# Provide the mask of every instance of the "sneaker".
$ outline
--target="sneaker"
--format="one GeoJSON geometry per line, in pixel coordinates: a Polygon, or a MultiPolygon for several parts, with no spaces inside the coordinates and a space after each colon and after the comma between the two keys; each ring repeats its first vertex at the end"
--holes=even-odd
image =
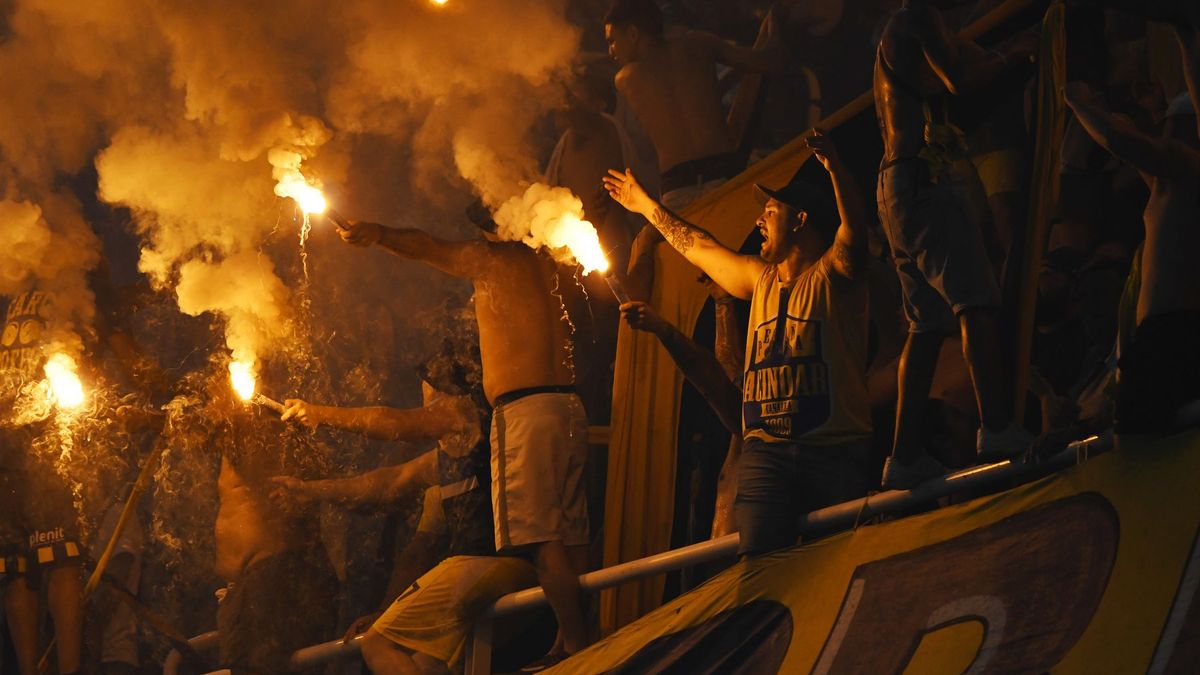
{"type": "Polygon", "coordinates": [[[981,463],[991,463],[1006,460],[1018,460],[1024,456],[1034,440],[1033,435],[1015,424],[1011,423],[1003,432],[993,432],[981,426],[977,433],[977,450],[978,458],[981,463]]]}
{"type": "Polygon", "coordinates": [[[881,483],[881,487],[886,490],[909,490],[930,479],[945,475],[948,471],[941,463],[926,453],[922,453],[916,461],[908,465],[893,461],[892,456],[886,459],[881,483]]]}

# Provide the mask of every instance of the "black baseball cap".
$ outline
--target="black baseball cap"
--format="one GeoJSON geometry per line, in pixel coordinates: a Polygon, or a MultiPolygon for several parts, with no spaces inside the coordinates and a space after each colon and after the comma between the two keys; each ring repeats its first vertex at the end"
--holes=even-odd
{"type": "Polygon", "coordinates": [[[820,187],[796,175],[782,188],[772,189],[757,183],[753,186],[756,199],[760,205],[764,205],[771,198],[797,211],[802,211],[808,214],[809,222],[816,226],[822,232],[831,232],[840,222],[831,183],[820,187]]]}

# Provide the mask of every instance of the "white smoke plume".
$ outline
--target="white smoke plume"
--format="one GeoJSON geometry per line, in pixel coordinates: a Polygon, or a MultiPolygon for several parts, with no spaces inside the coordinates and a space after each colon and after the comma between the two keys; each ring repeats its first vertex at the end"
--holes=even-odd
{"type": "Polygon", "coordinates": [[[594,270],[605,271],[609,268],[594,224],[584,220],[583,202],[566,187],[553,187],[540,183],[534,183],[522,194],[508,199],[496,212],[494,218],[498,226],[497,235],[506,240],[519,241],[536,250],[545,246],[559,263],[572,264],[577,262],[583,266],[585,274],[594,270]]]}
{"type": "MultiPolygon", "coordinates": [[[[560,100],[556,81],[568,73],[580,34],[565,18],[565,0],[449,1],[445,7],[418,0],[278,1],[99,0],[85,4],[38,0],[17,0],[0,8],[6,28],[0,49],[0,174],[22,188],[13,201],[30,203],[48,213],[56,179],[77,173],[95,158],[103,200],[130,208],[145,244],[139,267],[161,286],[175,288],[181,307],[205,306],[244,326],[288,316],[289,294],[272,291],[253,301],[227,305],[184,297],[178,287],[182,266],[195,259],[214,265],[217,273],[241,271],[241,266],[221,266],[219,261],[262,249],[280,223],[281,208],[272,192],[274,179],[297,170],[294,161],[270,163],[293,153],[305,160],[299,170],[337,195],[354,195],[356,202],[334,204],[346,215],[387,219],[454,214],[472,190],[496,209],[536,176],[538,147],[528,133],[535,122],[560,100]],[[396,194],[410,197],[404,211],[370,212],[371,204],[394,205],[396,194]],[[384,160],[374,155],[399,148],[402,156],[384,160]],[[361,173],[356,166],[386,168],[386,173],[361,173]]],[[[89,249],[92,266],[99,246],[48,220],[50,229],[89,249]]],[[[249,331],[258,340],[270,339],[269,332],[249,331]]],[[[26,274],[42,261],[24,260],[26,274]]]]}

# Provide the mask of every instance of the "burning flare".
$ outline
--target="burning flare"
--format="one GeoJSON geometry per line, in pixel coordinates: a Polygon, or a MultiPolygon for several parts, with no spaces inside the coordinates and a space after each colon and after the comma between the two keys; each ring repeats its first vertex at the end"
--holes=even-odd
{"type": "Polygon", "coordinates": [[[256,378],[253,369],[253,364],[245,361],[231,361],[229,365],[231,384],[236,393],[243,401],[250,402],[254,397],[256,386],[256,378]]]}
{"type": "Polygon", "coordinates": [[[562,242],[555,246],[551,243],[552,247],[564,246],[569,249],[572,255],[581,266],[585,275],[594,271],[603,274],[608,271],[609,263],[604,253],[595,227],[589,222],[568,213],[561,217],[547,237],[551,242],[562,242]]]}
{"type": "Polygon", "coordinates": [[[61,408],[75,408],[81,405],[85,399],[82,384],[76,372],[76,364],[73,358],[64,353],[59,353],[52,354],[44,366],[44,372],[49,383],[51,398],[61,408]]]}
{"type": "Polygon", "coordinates": [[[327,202],[322,192],[317,188],[307,182],[303,175],[298,171],[280,178],[273,191],[279,196],[293,199],[305,215],[321,214],[327,209],[327,202]]]}

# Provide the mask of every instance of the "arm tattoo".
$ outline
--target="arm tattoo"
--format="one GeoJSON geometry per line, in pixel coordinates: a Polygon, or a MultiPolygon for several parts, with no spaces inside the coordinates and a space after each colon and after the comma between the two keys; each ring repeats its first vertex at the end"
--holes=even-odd
{"type": "Polygon", "coordinates": [[[835,241],[833,245],[833,261],[835,269],[848,278],[857,278],[863,270],[862,257],[861,253],[853,250],[850,246],[844,243],[835,241]]]}
{"type": "Polygon", "coordinates": [[[660,206],[656,207],[652,216],[652,221],[655,226],[663,235],[666,239],[680,254],[685,255],[697,240],[706,239],[711,240],[712,238],[706,231],[689,224],[676,217],[664,207],[660,206]]]}

